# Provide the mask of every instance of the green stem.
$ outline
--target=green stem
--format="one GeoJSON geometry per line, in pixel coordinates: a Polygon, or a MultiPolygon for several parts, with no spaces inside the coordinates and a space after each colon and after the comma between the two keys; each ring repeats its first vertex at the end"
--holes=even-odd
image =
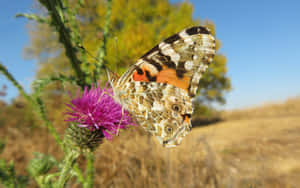
{"type": "Polygon", "coordinates": [[[42,120],[44,121],[47,128],[50,132],[54,138],[57,143],[64,152],[65,150],[62,139],[60,137],[56,130],[52,124],[48,119],[46,114],[44,104],[40,97],[36,96],[36,101],[38,105],[38,109],[37,109],[42,120]]]}
{"type": "Polygon", "coordinates": [[[50,23],[48,19],[34,14],[18,14],[16,15],[17,19],[19,17],[24,17],[30,20],[34,20],[40,23],[50,23]]]}
{"type": "Polygon", "coordinates": [[[73,167],[73,172],[74,174],[83,185],[84,185],[84,184],[86,181],[85,177],[83,175],[81,170],[78,166],[78,164],[75,164],[73,167]]]}
{"type": "Polygon", "coordinates": [[[7,79],[12,82],[12,83],[19,91],[28,101],[34,107],[36,111],[38,111],[41,119],[45,122],[46,126],[49,130],[52,135],[61,148],[63,149],[63,146],[62,141],[55,129],[54,127],[48,119],[46,115],[44,106],[41,99],[38,97],[34,98],[36,99],[36,101],[32,100],[34,99],[28,95],[23,88],[16,80],[8,71],[5,66],[0,63],[0,72],[2,72],[7,79]]]}
{"type": "Polygon", "coordinates": [[[88,152],[86,153],[87,161],[87,176],[86,180],[87,179],[84,185],[84,188],[91,188],[93,187],[94,179],[94,153],[92,152],[88,152]]]}
{"type": "Polygon", "coordinates": [[[60,176],[57,183],[57,187],[59,188],[63,188],[71,176],[70,174],[71,174],[70,172],[72,169],[75,163],[77,158],[79,157],[80,153],[78,151],[74,150],[71,150],[67,152],[64,160],[63,167],[62,167],[60,176]]]}
{"type": "Polygon", "coordinates": [[[30,97],[30,96],[26,94],[25,90],[23,88],[16,80],[12,75],[13,74],[10,74],[4,65],[2,65],[1,61],[0,63],[0,72],[2,72],[6,78],[12,82],[12,83],[19,91],[28,101],[32,103],[33,101],[30,97]]]}
{"type": "Polygon", "coordinates": [[[59,35],[59,41],[64,45],[66,52],[67,57],[70,59],[71,65],[80,81],[78,84],[82,87],[84,87],[85,83],[85,75],[83,71],[81,70],[80,66],[81,62],[78,58],[76,54],[77,52],[77,47],[72,43],[71,38],[71,33],[70,29],[68,29],[64,23],[65,22],[65,18],[63,14],[63,8],[61,2],[56,0],[39,0],[48,10],[50,15],[52,19],[52,25],[54,25],[59,35]]]}
{"type": "MultiPolygon", "coordinates": [[[[99,62],[98,62],[97,66],[99,68],[95,70],[97,71],[100,71],[102,67],[104,67],[105,66],[104,59],[106,55],[107,51],[106,50],[107,41],[109,34],[109,29],[112,6],[112,0],[107,0],[107,9],[105,17],[105,24],[103,30],[103,41],[101,45],[98,50],[97,58],[99,62]]],[[[99,72],[95,72],[94,76],[97,76],[99,72]]]]}
{"type": "Polygon", "coordinates": [[[52,179],[58,177],[60,174],[60,172],[55,173],[51,174],[50,174],[45,177],[44,181],[47,183],[51,181],[52,179]]]}
{"type": "Polygon", "coordinates": [[[52,179],[54,179],[54,178],[59,176],[61,174],[58,172],[56,173],[55,173],[47,175],[42,175],[33,177],[36,182],[40,188],[48,188],[52,187],[52,179]]]}
{"type": "Polygon", "coordinates": [[[34,177],[35,181],[38,185],[38,186],[42,188],[45,187],[46,187],[45,178],[42,176],[36,176],[38,177],[34,177]]]}

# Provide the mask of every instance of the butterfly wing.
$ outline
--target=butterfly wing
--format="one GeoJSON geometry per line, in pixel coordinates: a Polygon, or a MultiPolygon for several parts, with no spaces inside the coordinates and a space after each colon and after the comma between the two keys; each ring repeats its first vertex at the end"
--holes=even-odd
{"type": "Polygon", "coordinates": [[[127,72],[121,77],[120,82],[126,82],[130,80],[137,81],[166,83],[183,89],[188,92],[189,96],[194,97],[197,91],[200,78],[212,61],[215,53],[215,40],[207,28],[199,26],[186,29],[166,39],[157,45],[139,59],[135,65],[131,66],[127,72]]]}
{"type": "Polygon", "coordinates": [[[155,135],[164,146],[170,147],[178,145],[190,129],[191,126],[190,119],[193,109],[191,100],[196,94],[200,78],[212,60],[215,53],[215,39],[205,27],[192,27],[170,37],[161,42],[139,59],[137,63],[131,66],[117,81],[111,82],[114,92],[114,98],[136,118],[137,122],[147,130],[155,135]]]}
{"type": "Polygon", "coordinates": [[[184,136],[190,131],[191,125],[190,118],[193,110],[190,96],[182,89],[169,84],[153,82],[128,82],[120,88],[121,92],[121,99],[123,107],[133,114],[138,124],[157,137],[160,143],[167,147],[173,147],[179,144],[184,136]]]}

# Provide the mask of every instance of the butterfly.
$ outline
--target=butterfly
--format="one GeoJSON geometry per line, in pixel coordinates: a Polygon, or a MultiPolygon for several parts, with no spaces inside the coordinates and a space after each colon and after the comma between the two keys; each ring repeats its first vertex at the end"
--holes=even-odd
{"type": "Polygon", "coordinates": [[[165,39],[145,54],[121,76],[119,76],[113,72],[107,69],[109,81],[112,87],[114,94],[114,99],[133,115],[137,123],[146,130],[154,135],[163,146],[168,147],[174,147],[180,144],[182,139],[191,129],[191,116],[193,112],[192,102],[197,92],[199,81],[212,61],[215,54],[215,38],[206,27],[196,26],[184,30],[165,39]]]}

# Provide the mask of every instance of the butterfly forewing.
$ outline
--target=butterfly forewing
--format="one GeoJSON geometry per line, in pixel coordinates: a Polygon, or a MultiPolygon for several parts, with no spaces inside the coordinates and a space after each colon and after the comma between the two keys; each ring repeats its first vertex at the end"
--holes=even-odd
{"type": "Polygon", "coordinates": [[[157,45],[139,59],[137,63],[131,67],[127,73],[122,76],[121,81],[131,79],[134,81],[157,82],[170,84],[183,89],[187,91],[191,97],[195,97],[200,79],[210,62],[212,62],[215,52],[215,39],[210,33],[207,28],[199,26],[186,29],[166,39],[157,45]]]}

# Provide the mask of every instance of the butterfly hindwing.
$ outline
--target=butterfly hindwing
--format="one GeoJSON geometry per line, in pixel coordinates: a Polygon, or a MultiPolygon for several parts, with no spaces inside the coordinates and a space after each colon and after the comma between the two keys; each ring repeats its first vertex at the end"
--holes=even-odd
{"type": "Polygon", "coordinates": [[[122,91],[120,100],[123,101],[122,105],[133,114],[138,124],[157,137],[162,144],[167,147],[175,146],[180,144],[181,140],[189,131],[191,127],[190,118],[193,110],[190,96],[182,89],[169,84],[153,82],[128,82],[118,91],[122,91]]]}

